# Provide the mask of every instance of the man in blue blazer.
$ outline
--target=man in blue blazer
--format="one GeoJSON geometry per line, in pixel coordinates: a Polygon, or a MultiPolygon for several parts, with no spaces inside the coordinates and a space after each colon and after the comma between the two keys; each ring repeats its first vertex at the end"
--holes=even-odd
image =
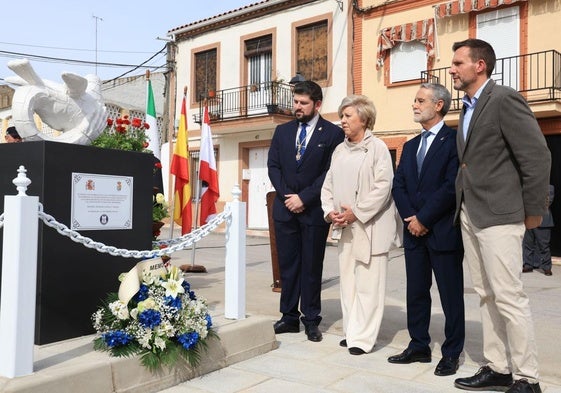
{"type": "Polygon", "coordinates": [[[276,197],[273,204],[273,212],[281,285],[280,310],[282,318],[274,324],[275,334],[300,331],[300,318],[309,340],[317,342],[322,340],[319,324],[321,320],[321,286],[324,255],[329,226],[324,220],[320,199],[321,188],[330,163],[332,153],[336,146],[344,140],[343,130],[318,115],[323,97],[321,87],[311,80],[295,84],[293,107],[295,119],[285,124],[277,126],[271,144],[268,157],[268,172],[270,180],[276,191],[276,197]]]}
{"type": "Polygon", "coordinates": [[[441,347],[442,357],[434,372],[438,376],[452,375],[457,371],[465,337],[465,325],[463,291],[463,251],[460,228],[454,225],[455,199],[455,180],[458,168],[456,141],[456,131],[444,124],[443,118],[450,108],[451,93],[443,85],[426,83],[421,85],[413,104],[414,120],[423,126],[422,134],[405,143],[394,179],[392,193],[398,210],[404,222],[404,243],[407,283],[407,326],[411,339],[409,345],[402,353],[388,358],[388,362],[404,364],[415,362],[431,362],[429,326],[431,315],[431,291],[433,271],[437,283],[445,319],[445,339],[441,347]]]}

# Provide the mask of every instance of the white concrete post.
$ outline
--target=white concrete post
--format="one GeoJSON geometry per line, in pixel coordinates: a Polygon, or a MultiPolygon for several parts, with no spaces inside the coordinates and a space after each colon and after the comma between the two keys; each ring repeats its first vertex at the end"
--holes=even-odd
{"type": "Polygon", "coordinates": [[[26,195],[27,187],[31,182],[25,175],[26,171],[22,165],[18,170],[18,176],[13,181],[18,191],[17,196],[4,196],[4,215],[2,265],[2,279],[0,313],[0,375],[10,378],[33,374],[33,355],[34,347],[37,263],[38,221],[38,215],[39,197],[26,195]]]}
{"type": "Polygon", "coordinates": [[[246,266],[246,215],[246,202],[240,202],[241,190],[236,183],[232,191],[233,201],[229,203],[232,218],[228,221],[226,235],[226,252],[225,275],[225,318],[232,319],[245,319],[246,307],[246,290],[245,286],[246,266]]]}

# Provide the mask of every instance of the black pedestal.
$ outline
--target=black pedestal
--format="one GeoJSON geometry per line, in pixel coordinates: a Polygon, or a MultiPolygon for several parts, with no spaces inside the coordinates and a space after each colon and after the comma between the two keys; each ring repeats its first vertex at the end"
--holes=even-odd
{"type": "MultiPolygon", "coordinates": [[[[70,228],[72,188],[72,173],[129,176],[133,177],[133,218],[132,229],[79,231],[81,235],[110,246],[132,250],[151,250],[152,230],[152,182],[153,158],[150,154],[106,149],[62,143],[38,141],[8,144],[0,144],[0,212],[4,212],[4,195],[16,195],[17,191],[12,181],[16,176],[20,164],[26,167],[28,177],[32,182],[25,193],[30,196],[38,196],[45,212],[70,228]]],[[[36,321],[35,343],[39,345],[94,333],[90,318],[105,298],[107,293],[117,291],[119,286],[118,275],[131,269],[139,260],[113,256],[90,249],[65,237],[39,220],[36,321]]],[[[11,261],[0,261],[0,284],[1,280],[1,264],[11,261]]],[[[0,249],[3,240],[0,232],[0,249]]]]}

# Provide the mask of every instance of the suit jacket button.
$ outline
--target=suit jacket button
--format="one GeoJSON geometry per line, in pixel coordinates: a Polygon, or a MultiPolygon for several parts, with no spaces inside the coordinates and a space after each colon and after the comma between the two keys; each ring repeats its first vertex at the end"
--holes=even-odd
{"type": "Polygon", "coordinates": [[[462,162],[461,167],[462,169],[468,166],[466,165],[468,164],[463,163],[462,162]]]}

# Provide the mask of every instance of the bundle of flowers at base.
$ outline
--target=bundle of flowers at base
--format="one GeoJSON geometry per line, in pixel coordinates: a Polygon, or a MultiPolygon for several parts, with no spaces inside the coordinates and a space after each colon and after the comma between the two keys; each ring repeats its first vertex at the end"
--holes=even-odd
{"type": "Polygon", "coordinates": [[[144,268],[137,274],[136,267],[128,273],[141,278],[133,286],[137,291],[129,300],[122,288],[125,281],[131,280],[121,276],[123,282],[118,293],[110,293],[102,306],[92,316],[92,322],[98,336],[94,339],[94,350],[107,351],[114,357],[126,357],[140,355],[141,364],[154,372],[162,368],[176,366],[184,360],[191,366],[195,367],[199,364],[202,352],[206,350],[208,337],[218,337],[212,329],[212,322],[205,299],[197,299],[188,282],[183,279],[180,270],[174,266],[167,268],[163,264],[157,269],[144,268]]]}

